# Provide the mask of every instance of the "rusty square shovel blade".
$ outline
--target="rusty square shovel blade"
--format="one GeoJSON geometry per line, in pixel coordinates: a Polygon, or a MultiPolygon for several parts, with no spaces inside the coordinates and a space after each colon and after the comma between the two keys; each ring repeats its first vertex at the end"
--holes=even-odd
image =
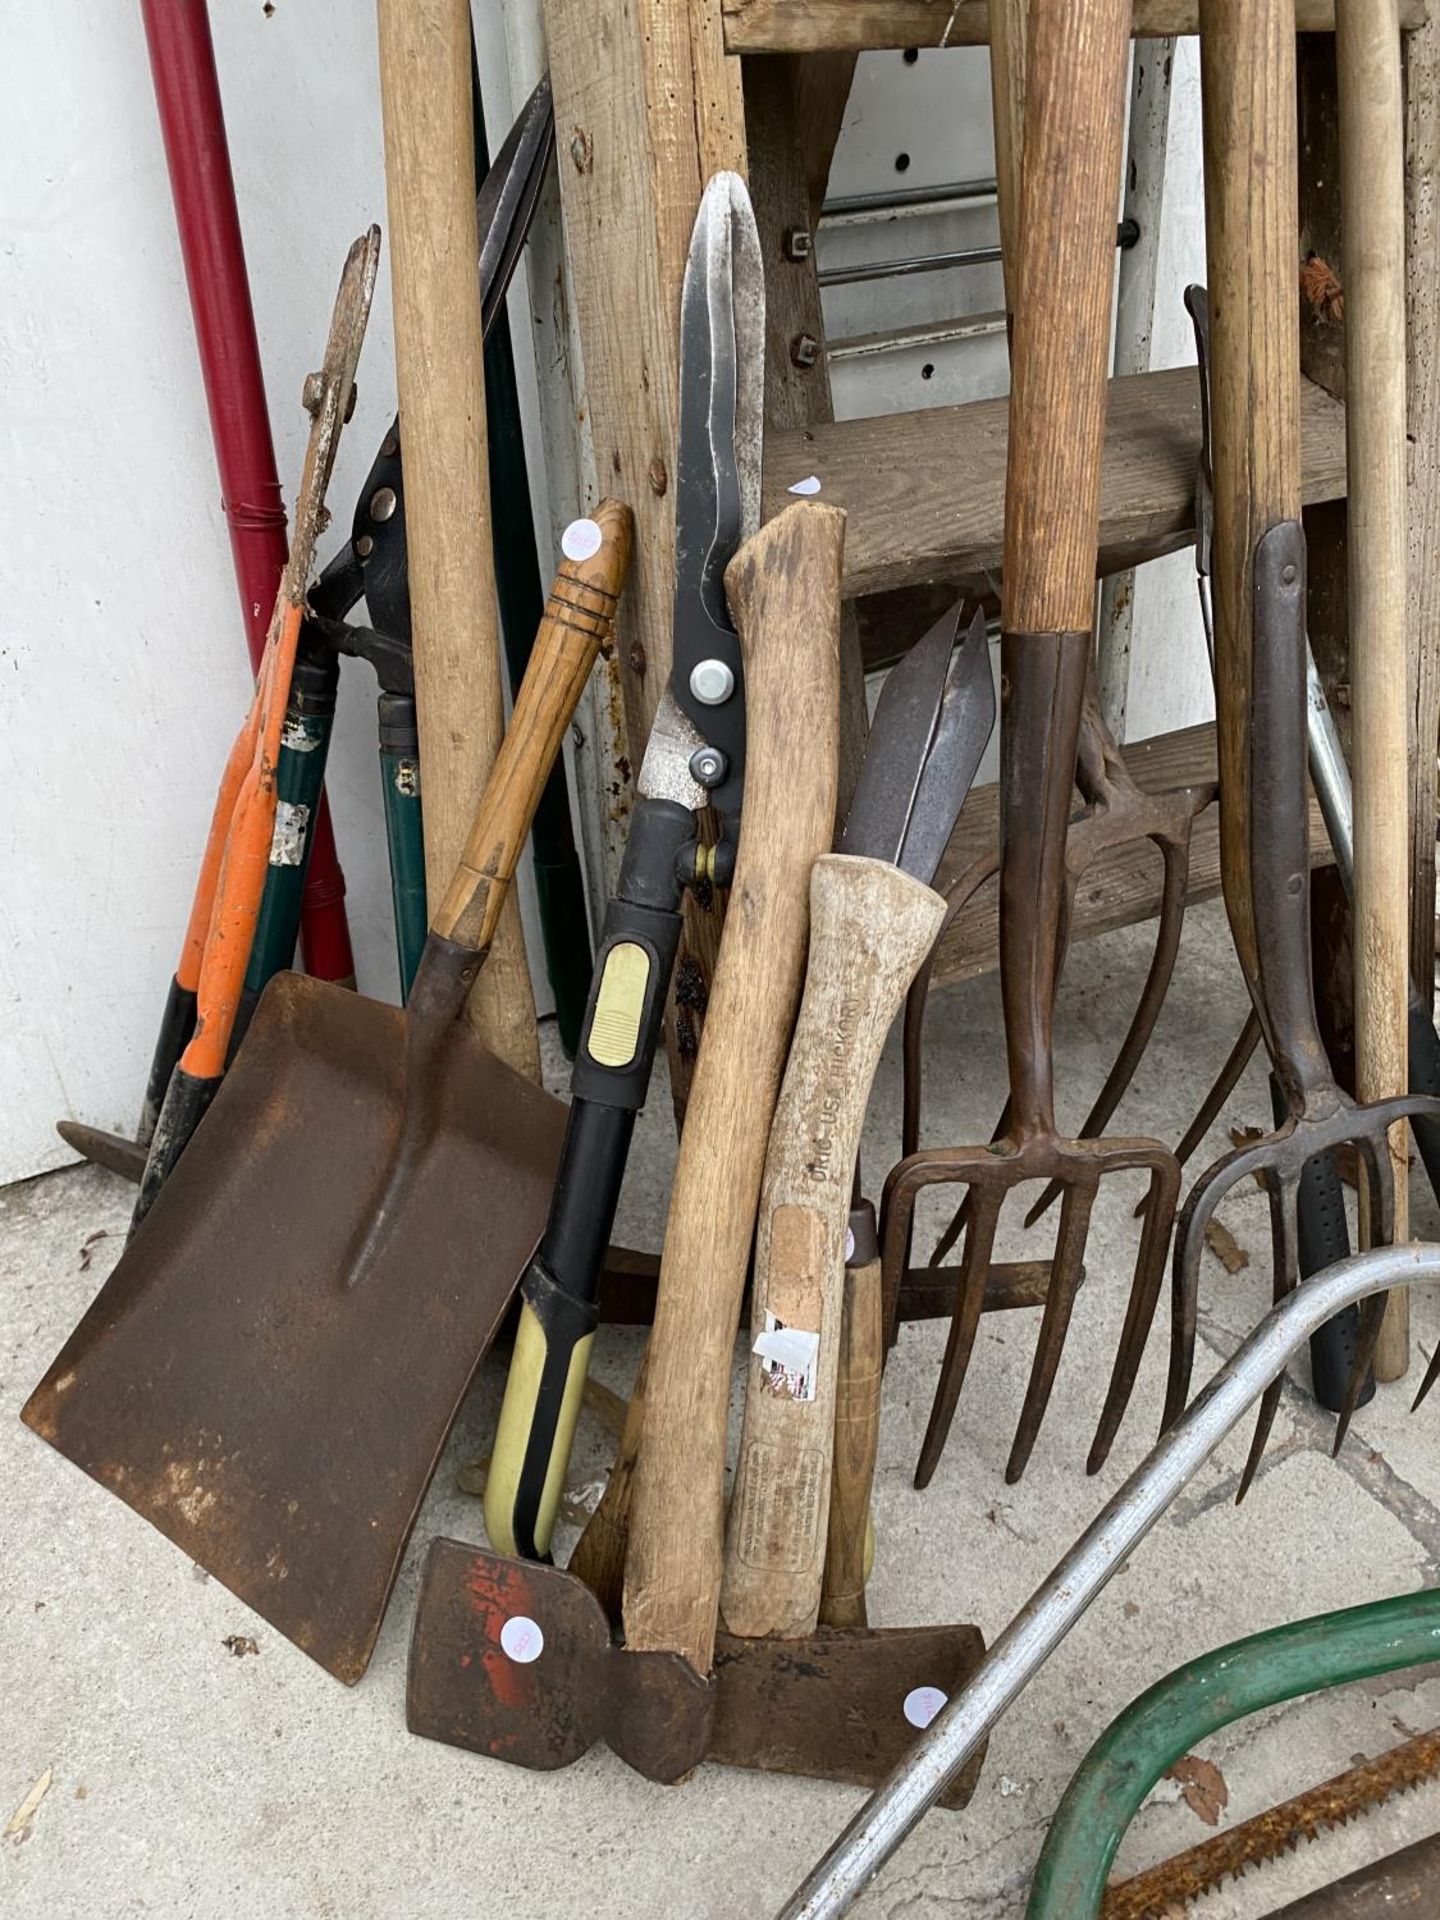
{"type": "MultiPolygon", "coordinates": [[[[538,1771],[567,1767],[601,1740],[645,1777],[665,1783],[680,1781],[703,1760],[867,1786],[877,1785],[909,1749],[918,1727],[962,1686],[984,1655],[984,1640],[975,1626],[815,1632],[800,1639],[717,1637],[714,1676],[704,1680],[676,1653],[629,1651],[615,1644],[599,1601],[576,1576],[539,1563],[515,1560],[447,1539],[436,1539],[427,1551],[412,1640],[407,1689],[407,1725],[415,1733],[538,1771]]],[[[984,1754],[977,1754],[939,1804],[960,1808],[971,1798],[984,1754]]]]}
{"type": "Polygon", "coordinates": [[[380,1252],[360,1270],[352,1258],[382,1189],[403,1110],[404,1015],[399,1010],[288,972],[268,986],[243,1050],[154,1210],[22,1411],[26,1424],[128,1504],[288,1638],[347,1684],[364,1673],[416,1514],[457,1411],[542,1229],[563,1126],[563,1107],[498,1061],[457,1021],[435,1086],[434,1127],[398,1196],[380,1252]]]}

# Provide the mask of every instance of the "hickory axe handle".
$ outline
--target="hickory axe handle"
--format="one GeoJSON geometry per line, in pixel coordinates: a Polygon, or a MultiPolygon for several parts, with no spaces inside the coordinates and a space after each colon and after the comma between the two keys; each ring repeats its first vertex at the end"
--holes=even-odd
{"type": "Polygon", "coordinates": [[[725,1447],[733,1348],[770,1125],[804,964],[811,866],[831,842],[837,782],[840,578],[845,515],[818,503],[796,503],[762,529],[730,562],[725,585],[746,661],[747,771],[742,833],[733,888],[677,1165],[649,1354],[644,1431],[634,1481],[622,1617],[629,1648],[679,1652],[703,1675],[712,1661],[722,1569],[725,1447]]]}

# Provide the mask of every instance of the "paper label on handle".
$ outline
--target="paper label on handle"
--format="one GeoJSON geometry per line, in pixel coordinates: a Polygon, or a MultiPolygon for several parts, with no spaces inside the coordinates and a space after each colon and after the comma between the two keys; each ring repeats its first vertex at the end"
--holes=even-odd
{"type": "Polygon", "coordinates": [[[603,535],[600,527],[593,519],[582,517],[570,523],[562,533],[560,545],[563,555],[571,561],[582,562],[591,558],[599,551],[603,541],[603,535]]]}
{"type": "Polygon", "coordinates": [[[767,1310],[764,1330],[755,1340],[753,1350],[761,1364],[761,1376],[767,1391],[782,1399],[811,1402],[816,1396],[820,1339],[818,1332],[788,1326],[767,1310]]]}
{"type": "Polygon", "coordinates": [[[506,1620],[501,1630],[500,1639],[502,1649],[516,1664],[529,1664],[539,1658],[544,1646],[544,1634],[538,1623],[527,1616],[517,1615],[506,1620]]]}

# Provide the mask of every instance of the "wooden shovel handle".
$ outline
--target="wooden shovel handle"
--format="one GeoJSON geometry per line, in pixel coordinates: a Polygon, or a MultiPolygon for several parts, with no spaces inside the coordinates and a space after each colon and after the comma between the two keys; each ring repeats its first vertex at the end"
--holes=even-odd
{"type": "Polygon", "coordinates": [[[704,1674],[712,1660],[722,1571],[725,1449],[733,1349],[766,1147],[804,961],[811,865],[831,842],[838,766],[840,575],[845,516],[819,503],[796,503],[768,524],[731,560],[725,584],[745,655],[747,734],[745,810],[735,878],[681,1144],[664,1247],[649,1365],[644,1437],[636,1469],[624,1599],[624,1629],[630,1648],[676,1651],[704,1674]]]}
{"type": "Polygon", "coordinates": [[[1120,190],[1130,18],[1127,0],[1049,0],[1032,11],[1025,61],[1024,135],[1016,308],[1014,318],[1003,589],[1005,628],[1012,633],[1056,634],[1091,629],[1093,622],[1103,440],[1109,358],[1116,213],[1120,190]]]}
{"type": "Polygon", "coordinates": [[[1211,328],[1211,398],[1214,511],[1212,577],[1214,611],[1222,886],[1237,953],[1253,990],[1257,969],[1248,859],[1249,774],[1247,741],[1251,690],[1253,553],[1261,533],[1300,514],[1299,355],[1296,266],[1298,224],[1295,34],[1292,0],[1202,0],[1200,11],[1207,251],[1211,328]]]}
{"type": "Polygon", "coordinates": [[[633,523],[629,507],[608,497],[588,520],[575,523],[565,537],[596,544],[587,556],[563,561],[547,601],[510,722],[457,868],[432,923],[434,932],[477,953],[489,949],[539,798],[599,649],[608,640],[631,556],[633,523]]]}
{"type": "Polygon", "coordinates": [[[845,1237],[860,1133],[879,1056],[896,1013],[944,918],[945,902],[934,890],[886,861],[836,854],[816,861],[811,880],[810,946],[804,996],[769,1140],[755,1250],[751,1342],[743,1433],[727,1535],[721,1610],[731,1633],[805,1635],[816,1625],[824,1565],[834,1442],[844,1283],[845,1237]],[[810,1357],[795,1364],[754,1350],[780,1330],[810,1357]]]}
{"type": "Polygon", "coordinates": [[[257,690],[258,721],[251,763],[242,779],[228,828],[198,985],[196,1029],[179,1063],[186,1073],[199,1080],[217,1079],[223,1072],[263,894],[275,823],[280,740],[303,615],[302,605],[283,599],[277,601],[276,618],[257,690]]]}

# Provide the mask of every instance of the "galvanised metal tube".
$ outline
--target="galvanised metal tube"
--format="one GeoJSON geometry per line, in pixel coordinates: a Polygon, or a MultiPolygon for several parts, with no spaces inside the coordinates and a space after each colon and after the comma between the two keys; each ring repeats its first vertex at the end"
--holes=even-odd
{"type": "Polygon", "coordinates": [[[969,1682],[919,1737],[907,1758],[872,1795],[781,1910],[779,1920],[816,1920],[844,1913],[985,1739],[993,1726],[1188,1482],[1310,1335],[1343,1308],[1389,1288],[1440,1279],[1440,1246],[1407,1245],[1361,1253],[1308,1280],[1266,1316],[1114,1496],[1000,1636],[969,1682]]]}

